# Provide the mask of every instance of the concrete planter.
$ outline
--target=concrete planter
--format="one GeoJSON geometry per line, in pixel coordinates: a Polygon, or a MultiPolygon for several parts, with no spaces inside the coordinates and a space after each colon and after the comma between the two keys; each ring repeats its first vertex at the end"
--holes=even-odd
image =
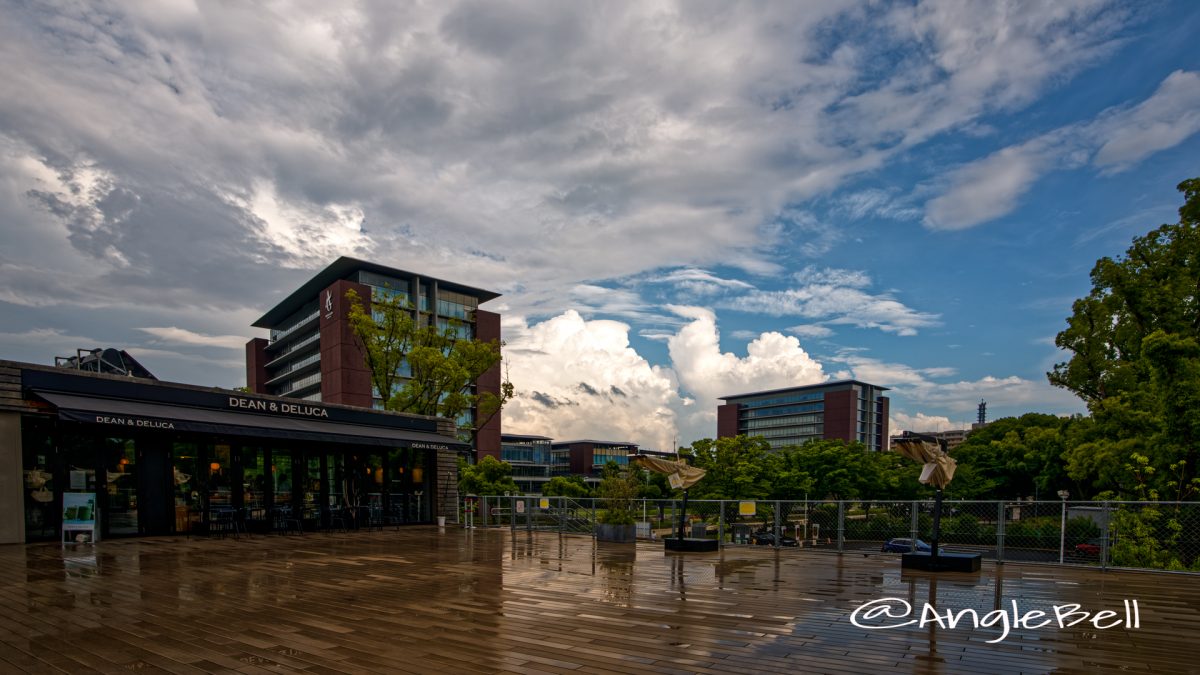
{"type": "Polygon", "coordinates": [[[604,541],[622,543],[636,543],[636,524],[626,524],[615,525],[611,524],[596,524],[594,531],[597,541],[604,541]]]}

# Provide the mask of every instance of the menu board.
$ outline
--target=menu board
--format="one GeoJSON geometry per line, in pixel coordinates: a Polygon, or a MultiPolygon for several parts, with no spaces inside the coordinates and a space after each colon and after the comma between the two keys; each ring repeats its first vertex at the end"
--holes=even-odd
{"type": "Polygon", "coordinates": [[[74,541],[82,543],[93,543],[96,539],[96,493],[68,492],[63,494],[63,513],[62,526],[63,544],[67,543],[69,537],[73,537],[74,541]]]}

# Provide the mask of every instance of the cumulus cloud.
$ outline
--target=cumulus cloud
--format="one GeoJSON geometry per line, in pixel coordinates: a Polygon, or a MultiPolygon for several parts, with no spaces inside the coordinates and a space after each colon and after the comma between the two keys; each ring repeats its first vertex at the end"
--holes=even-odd
{"type": "Polygon", "coordinates": [[[518,395],[503,411],[503,426],[507,432],[546,435],[557,439],[588,438],[632,441],[654,449],[669,448],[676,432],[675,407],[682,404],[671,371],[651,364],[629,346],[629,325],[611,320],[585,320],[578,312],[570,311],[532,326],[521,319],[507,320],[504,327],[508,367],[518,395]]]}
{"type": "Polygon", "coordinates": [[[737,394],[758,389],[768,389],[817,383],[826,379],[821,366],[801,346],[797,338],[773,332],[765,332],[747,345],[747,355],[743,357],[720,351],[718,330],[715,315],[710,309],[672,305],[671,310],[690,321],[668,342],[671,361],[682,387],[695,397],[700,405],[714,410],[720,396],[737,394]]]}

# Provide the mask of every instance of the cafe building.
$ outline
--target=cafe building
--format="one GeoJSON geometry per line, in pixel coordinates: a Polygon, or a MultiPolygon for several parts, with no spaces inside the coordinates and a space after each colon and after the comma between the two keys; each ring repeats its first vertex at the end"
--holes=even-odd
{"type": "Polygon", "coordinates": [[[322,402],[158,381],[154,379],[0,360],[0,543],[101,539],[132,536],[201,534],[222,531],[272,532],[285,525],[291,531],[431,523],[439,516],[452,516],[457,498],[457,456],[468,448],[457,440],[452,420],[322,402]]]}

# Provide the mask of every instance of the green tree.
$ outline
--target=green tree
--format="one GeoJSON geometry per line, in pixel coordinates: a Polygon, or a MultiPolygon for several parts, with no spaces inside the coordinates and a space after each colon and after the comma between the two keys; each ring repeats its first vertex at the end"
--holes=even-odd
{"type": "Polygon", "coordinates": [[[1068,474],[1099,491],[1130,495],[1129,479],[1118,471],[1136,453],[1149,459],[1148,489],[1177,499],[1196,494],[1195,468],[1200,440],[1200,411],[1194,405],[1200,398],[1200,177],[1179,184],[1185,198],[1178,223],[1166,225],[1135,239],[1123,258],[1100,258],[1091,273],[1092,289],[1088,296],[1076,301],[1067,328],[1056,336],[1056,345],[1072,353],[1070,360],[1056,365],[1048,375],[1050,382],[1078,394],[1088,405],[1095,428],[1068,451],[1068,474]]]}
{"type": "Polygon", "coordinates": [[[639,490],[640,484],[636,474],[640,472],[630,467],[623,467],[610,460],[602,470],[602,478],[597,491],[598,495],[603,501],[605,509],[598,517],[599,522],[610,525],[629,525],[635,522],[633,506],[639,490]]]}
{"type": "Polygon", "coordinates": [[[967,499],[1022,498],[1026,497],[1053,498],[1057,489],[1070,488],[1077,497],[1080,493],[1068,478],[1064,456],[1067,450],[1069,428],[1081,420],[1036,413],[1029,413],[1019,417],[1003,418],[971,433],[951,454],[959,464],[955,478],[947,489],[948,496],[967,499]]]}
{"type": "Polygon", "coordinates": [[[472,465],[460,458],[458,463],[459,473],[458,489],[461,495],[472,494],[483,496],[502,495],[506,492],[515,494],[519,492],[519,488],[512,479],[512,466],[489,455],[484,457],[478,464],[472,465]]]}
{"type": "Polygon", "coordinates": [[[694,442],[689,448],[681,450],[681,454],[691,455],[693,465],[709,473],[689,491],[692,498],[703,499],[749,500],[766,498],[772,492],[767,460],[771,452],[769,444],[761,437],[740,436],[715,439],[704,439],[694,442]]]}
{"type": "Polygon", "coordinates": [[[581,498],[589,496],[590,491],[586,484],[583,476],[577,475],[572,475],[568,476],[555,476],[545,483],[542,489],[542,494],[546,496],[563,496],[571,498],[581,498]]]}
{"type": "Polygon", "coordinates": [[[384,400],[385,408],[389,410],[457,419],[473,407],[477,410],[474,425],[460,429],[473,439],[477,433],[514,395],[513,385],[505,378],[498,395],[493,392],[473,393],[471,387],[483,374],[502,363],[501,342],[461,338],[453,325],[440,330],[435,324],[423,325],[415,318],[412,306],[400,295],[383,292],[372,297],[369,311],[353,289],[345,294],[350,304],[349,321],[370,374],[374,391],[384,400]]]}

